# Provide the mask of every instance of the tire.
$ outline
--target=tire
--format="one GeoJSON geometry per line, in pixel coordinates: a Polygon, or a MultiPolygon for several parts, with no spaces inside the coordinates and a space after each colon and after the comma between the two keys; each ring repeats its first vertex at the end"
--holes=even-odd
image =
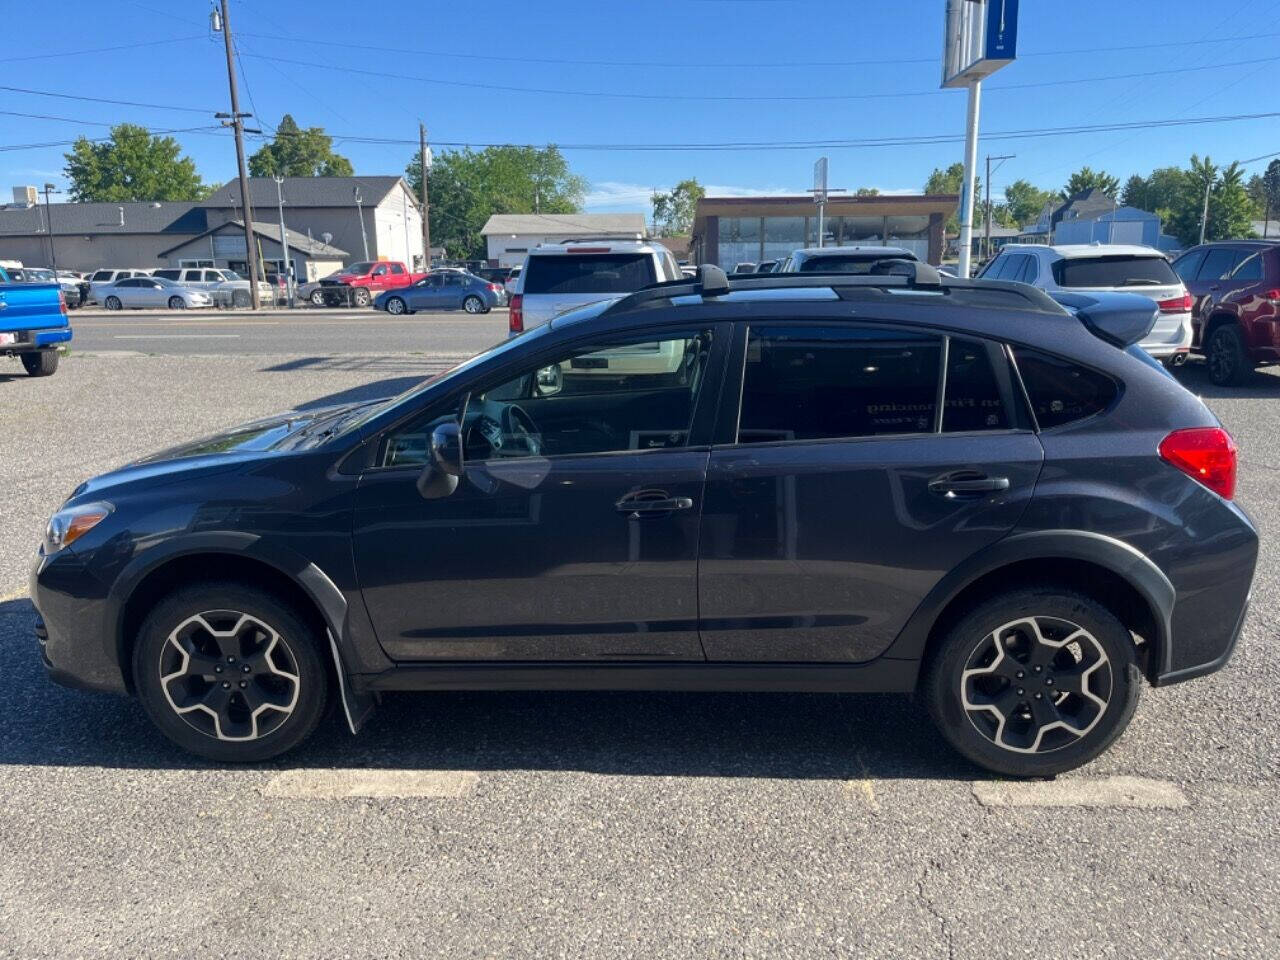
{"type": "Polygon", "coordinates": [[[236,289],[232,293],[232,306],[243,308],[251,305],[251,296],[249,291],[236,289]]]}
{"type": "Polygon", "coordinates": [[[313,732],[325,712],[330,684],[327,669],[319,654],[316,632],[293,607],[263,590],[233,582],[213,582],[182,588],[159,601],[143,622],[133,653],[132,668],[136,692],[149,717],[166,737],[187,751],[215,761],[252,762],[279,756],[300,744],[313,732]],[[198,674],[201,666],[217,673],[198,674]]]}
{"type": "Polygon", "coordinates": [[[1211,382],[1218,386],[1241,386],[1247,382],[1254,370],[1240,328],[1233,323],[1225,323],[1214,329],[1206,345],[1205,354],[1211,382]]]}
{"type": "Polygon", "coordinates": [[[50,376],[56,372],[59,362],[59,354],[57,350],[41,350],[34,353],[21,353],[21,362],[27,374],[33,377],[41,377],[50,376]]]}
{"type": "Polygon", "coordinates": [[[182,310],[186,308],[186,304],[184,300],[181,296],[173,296],[169,298],[168,305],[169,309],[174,310],[182,310]]]}
{"type": "Polygon", "coordinates": [[[462,304],[464,311],[470,314],[481,314],[489,312],[489,309],[480,297],[473,295],[468,295],[464,300],[462,304]]]}
{"type": "Polygon", "coordinates": [[[110,311],[117,311],[122,309],[122,304],[119,298],[115,296],[108,296],[104,302],[104,307],[110,311]]]}
{"type": "Polygon", "coordinates": [[[402,315],[408,313],[407,305],[403,299],[399,297],[390,297],[386,303],[385,307],[387,314],[398,315],[402,315]]]}
{"type": "Polygon", "coordinates": [[[1143,683],[1129,631],[1107,607],[1086,595],[1064,587],[1045,586],[1018,590],[989,600],[964,616],[933,650],[920,682],[930,713],[941,734],[962,756],[993,773],[1016,777],[1051,777],[1089,762],[1106,750],[1124,732],[1136,709],[1143,683]],[[1071,662],[1073,648],[1080,651],[1078,662],[1071,662]],[[1033,638],[1038,634],[1049,641],[1043,644],[1033,638]]]}
{"type": "Polygon", "coordinates": [[[325,306],[325,299],[323,291],[320,288],[312,291],[309,297],[309,301],[315,306],[325,306]]]}
{"type": "Polygon", "coordinates": [[[361,287],[357,287],[353,294],[353,300],[355,305],[361,307],[367,307],[371,302],[372,298],[368,289],[361,287]]]}

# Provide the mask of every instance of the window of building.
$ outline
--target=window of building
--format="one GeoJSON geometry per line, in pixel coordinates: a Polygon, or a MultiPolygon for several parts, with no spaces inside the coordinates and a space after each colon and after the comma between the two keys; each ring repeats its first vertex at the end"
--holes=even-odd
{"type": "Polygon", "coordinates": [[[934,431],[942,337],[927,334],[860,327],[753,327],[749,335],[738,436],[739,443],[856,437],[930,432],[934,431]]]}
{"type": "Polygon", "coordinates": [[[1062,359],[1027,348],[1015,347],[1013,352],[1038,425],[1042,429],[1048,429],[1087,418],[1103,411],[1113,402],[1117,394],[1116,384],[1105,375],[1062,359]]]}
{"type": "Polygon", "coordinates": [[[181,268],[191,267],[196,268],[212,268],[216,266],[214,259],[200,258],[193,259],[179,259],[178,266],[181,268]]]}

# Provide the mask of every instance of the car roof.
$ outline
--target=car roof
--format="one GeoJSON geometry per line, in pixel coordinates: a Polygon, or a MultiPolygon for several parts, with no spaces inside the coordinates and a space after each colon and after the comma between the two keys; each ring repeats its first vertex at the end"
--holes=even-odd
{"type": "Polygon", "coordinates": [[[657,242],[640,239],[606,238],[587,238],[573,239],[552,243],[540,243],[528,252],[528,256],[577,254],[582,255],[618,253],[643,253],[656,252],[661,245],[657,242]]]}
{"type": "Polygon", "coordinates": [[[892,258],[905,256],[914,257],[914,253],[904,248],[892,246],[872,245],[846,245],[834,247],[817,247],[801,248],[792,252],[791,256],[801,256],[805,257],[843,255],[876,255],[892,258]]]}
{"type": "Polygon", "coordinates": [[[1108,256],[1154,257],[1165,258],[1165,253],[1155,248],[1143,245],[1117,244],[1093,244],[1044,245],[1040,244],[1005,244],[1000,251],[1025,252],[1047,251],[1064,259],[1092,258],[1108,256]]]}

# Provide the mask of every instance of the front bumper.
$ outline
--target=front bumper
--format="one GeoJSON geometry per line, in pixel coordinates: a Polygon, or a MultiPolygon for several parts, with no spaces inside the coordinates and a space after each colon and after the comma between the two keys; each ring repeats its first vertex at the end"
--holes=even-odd
{"type": "Polygon", "coordinates": [[[62,685],[79,689],[120,693],[128,693],[124,669],[114,639],[114,632],[107,629],[108,609],[106,589],[69,547],[50,557],[38,555],[30,575],[30,595],[38,613],[35,634],[42,661],[51,679],[62,685]]]}

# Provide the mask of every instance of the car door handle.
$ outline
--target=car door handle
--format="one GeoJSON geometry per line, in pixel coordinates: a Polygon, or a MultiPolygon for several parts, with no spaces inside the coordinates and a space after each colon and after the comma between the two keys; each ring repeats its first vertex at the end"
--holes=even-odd
{"type": "Polygon", "coordinates": [[[954,499],[963,496],[1008,490],[1010,483],[1008,477],[993,477],[967,472],[947,475],[933,479],[928,485],[930,492],[947,498],[954,499]]]}
{"type": "Polygon", "coordinates": [[[693,508],[693,500],[689,497],[648,497],[642,495],[625,497],[615,503],[615,507],[618,511],[636,517],[669,513],[680,510],[685,510],[693,508]]]}

